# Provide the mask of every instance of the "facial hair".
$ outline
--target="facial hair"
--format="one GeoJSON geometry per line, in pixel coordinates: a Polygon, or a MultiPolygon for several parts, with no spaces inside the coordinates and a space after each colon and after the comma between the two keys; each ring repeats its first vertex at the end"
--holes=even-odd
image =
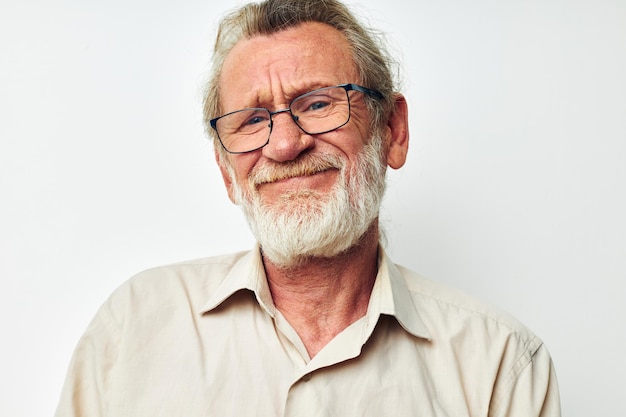
{"type": "Polygon", "coordinates": [[[265,257],[278,267],[292,268],[311,258],[333,258],[355,246],[377,218],[385,188],[385,165],[382,139],[374,136],[357,156],[353,167],[349,170],[345,158],[330,154],[306,154],[293,161],[286,163],[269,162],[255,167],[250,174],[245,188],[235,180],[234,171],[231,166],[226,166],[233,181],[234,200],[242,209],[265,257]],[[297,190],[284,193],[276,203],[265,203],[257,189],[262,184],[298,176],[311,175],[331,169],[339,169],[339,178],[328,193],[311,190],[297,190]]]}

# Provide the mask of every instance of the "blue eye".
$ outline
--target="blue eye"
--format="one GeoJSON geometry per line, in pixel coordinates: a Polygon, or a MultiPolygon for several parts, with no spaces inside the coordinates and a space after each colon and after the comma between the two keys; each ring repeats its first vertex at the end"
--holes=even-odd
{"type": "Polygon", "coordinates": [[[266,111],[255,109],[240,112],[241,116],[244,116],[239,123],[239,129],[245,129],[263,127],[263,123],[269,124],[269,115],[266,111]]]}
{"type": "Polygon", "coordinates": [[[307,96],[303,98],[292,103],[292,109],[297,113],[303,114],[309,112],[317,112],[322,111],[329,110],[334,103],[332,97],[322,97],[320,94],[315,96],[307,96]]]}
{"type": "Polygon", "coordinates": [[[259,116],[254,116],[256,117],[252,117],[245,122],[244,124],[247,125],[252,125],[263,122],[266,118],[259,116]]]}
{"type": "Polygon", "coordinates": [[[328,102],[322,101],[318,101],[309,105],[308,108],[310,110],[319,110],[324,108],[330,105],[330,103],[328,102]]]}

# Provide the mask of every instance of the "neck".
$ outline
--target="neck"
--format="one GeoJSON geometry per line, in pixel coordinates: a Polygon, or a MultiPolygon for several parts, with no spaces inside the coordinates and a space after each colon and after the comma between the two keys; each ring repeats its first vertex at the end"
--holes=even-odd
{"type": "Polygon", "coordinates": [[[376,220],[356,245],[345,252],[333,258],[313,258],[305,260],[293,268],[280,268],[264,257],[264,263],[269,286],[275,305],[300,336],[310,356],[314,356],[333,338],[352,323],[365,315],[378,269],[378,229],[376,220]]]}

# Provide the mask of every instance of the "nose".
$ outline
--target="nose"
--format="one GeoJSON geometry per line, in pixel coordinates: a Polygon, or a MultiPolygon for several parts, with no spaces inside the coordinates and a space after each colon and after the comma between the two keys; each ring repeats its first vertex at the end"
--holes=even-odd
{"type": "Polygon", "coordinates": [[[314,146],[314,138],[301,130],[297,125],[288,109],[283,109],[272,113],[272,130],[270,136],[269,142],[262,150],[264,156],[277,162],[284,162],[296,159],[301,154],[314,146]]]}

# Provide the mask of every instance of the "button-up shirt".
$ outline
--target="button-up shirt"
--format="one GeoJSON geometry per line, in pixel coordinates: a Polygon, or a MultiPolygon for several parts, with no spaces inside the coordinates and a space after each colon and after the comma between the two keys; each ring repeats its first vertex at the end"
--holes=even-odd
{"type": "Polygon", "coordinates": [[[551,358],[542,342],[515,319],[476,300],[393,264],[380,249],[378,272],[366,314],[339,334],[311,359],[296,331],[274,306],[259,251],[257,247],[253,251],[193,261],[152,269],[137,275],[117,289],[99,311],[77,345],[55,417],[144,417],[257,416],[348,417],[353,416],[560,417],[559,395],[551,358]]]}

